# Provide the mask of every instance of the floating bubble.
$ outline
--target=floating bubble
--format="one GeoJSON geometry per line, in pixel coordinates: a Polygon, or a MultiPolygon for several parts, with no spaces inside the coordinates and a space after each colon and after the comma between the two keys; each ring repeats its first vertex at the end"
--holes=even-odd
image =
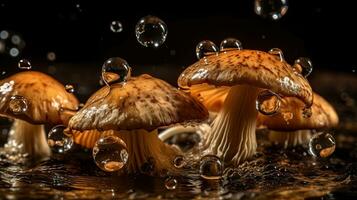
{"type": "Polygon", "coordinates": [[[56,60],[56,54],[53,52],[48,52],[47,55],[47,59],[52,62],[56,60]]]}
{"type": "Polygon", "coordinates": [[[288,9],[288,4],[287,0],[255,0],[254,7],[255,13],[260,16],[264,18],[268,18],[272,20],[279,20],[281,17],[285,15],[288,9]]]}
{"type": "Polygon", "coordinates": [[[206,56],[215,55],[218,53],[218,48],[213,42],[208,40],[204,40],[197,44],[196,49],[196,57],[199,59],[206,57],[206,56]]]}
{"type": "Polygon", "coordinates": [[[142,45],[146,47],[158,47],[164,43],[166,39],[168,31],[166,25],[162,20],[155,16],[149,16],[142,17],[136,25],[135,30],[136,37],[138,42],[142,45]]]}
{"type": "Polygon", "coordinates": [[[181,155],[177,155],[179,156],[176,156],[173,162],[175,167],[178,168],[182,168],[185,164],[186,166],[186,163],[185,158],[181,155]]]}
{"type": "Polygon", "coordinates": [[[18,56],[20,52],[19,49],[14,47],[15,48],[11,48],[9,51],[10,56],[15,57],[17,57],[18,56]]]}
{"type": "Polygon", "coordinates": [[[117,33],[122,32],[123,28],[122,23],[119,21],[112,21],[110,26],[110,30],[115,33],[117,33]]]}
{"type": "Polygon", "coordinates": [[[107,60],[105,62],[102,67],[102,79],[107,86],[112,85],[112,84],[124,82],[130,78],[131,74],[131,69],[128,63],[123,59],[118,57],[114,57],[107,60]]]}
{"type": "Polygon", "coordinates": [[[310,59],[305,57],[301,57],[297,59],[296,59],[293,67],[300,73],[305,77],[309,76],[311,73],[313,69],[313,67],[312,63],[310,59]]]}
{"type": "Polygon", "coordinates": [[[11,38],[11,42],[15,45],[19,45],[20,44],[22,39],[21,38],[19,35],[13,35],[11,38]]]}
{"type": "Polygon", "coordinates": [[[27,70],[31,69],[31,64],[28,60],[24,59],[21,59],[18,63],[18,68],[22,69],[26,69],[27,70]]]}
{"type": "Polygon", "coordinates": [[[242,45],[240,41],[234,38],[227,38],[223,40],[220,44],[220,52],[223,52],[233,50],[239,50],[243,49],[242,45]]]}
{"type": "Polygon", "coordinates": [[[309,143],[309,151],[313,156],[318,157],[324,158],[328,157],[335,151],[336,145],[334,137],[330,134],[326,132],[321,132],[314,135],[313,136],[310,140],[309,143]]]}
{"type": "Polygon", "coordinates": [[[6,30],[2,30],[0,33],[0,38],[4,40],[6,40],[9,36],[9,32],[6,30]]]}
{"type": "Polygon", "coordinates": [[[280,59],[280,61],[284,61],[284,56],[282,50],[278,48],[273,48],[269,50],[269,52],[270,54],[278,56],[280,59]]]}
{"type": "Polygon", "coordinates": [[[202,157],[200,161],[200,176],[205,179],[213,180],[214,179],[220,179],[222,176],[223,170],[223,166],[220,159],[216,156],[212,155],[207,155],[203,157],[202,157]]]}
{"type": "Polygon", "coordinates": [[[172,177],[168,177],[165,181],[165,185],[166,189],[171,190],[172,190],[176,189],[177,185],[177,183],[178,183],[176,179],[172,177]]]}
{"type": "Polygon", "coordinates": [[[22,37],[18,33],[8,30],[3,30],[1,31],[0,32],[0,53],[3,54],[7,54],[11,56],[11,57],[15,57],[19,56],[22,50],[25,46],[25,43],[22,37]]]}
{"type": "Polygon", "coordinates": [[[93,158],[97,166],[101,169],[108,172],[112,172],[117,171],[123,168],[127,162],[129,157],[126,144],[123,140],[116,136],[112,135],[109,136],[101,137],[96,143],[94,147],[93,148],[93,153],[92,151],[93,158]]]}
{"type": "Polygon", "coordinates": [[[258,94],[256,101],[256,109],[261,113],[265,115],[272,115],[276,113],[279,110],[281,102],[279,95],[269,90],[264,90],[258,94]]]}
{"type": "Polygon", "coordinates": [[[74,93],[75,89],[73,85],[69,84],[65,85],[65,90],[70,93],[74,93]]]}
{"type": "Polygon", "coordinates": [[[0,79],[4,78],[6,74],[6,71],[4,71],[0,70],[0,79]]]}
{"type": "Polygon", "coordinates": [[[15,95],[11,97],[9,103],[9,107],[10,111],[16,115],[25,113],[27,111],[28,107],[28,102],[26,98],[22,96],[18,95],[15,95]]]}
{"type": "Polygon", "coordinates": [[[71,149],[73,145],[73,139],[71,135],[66,133],[65,131],[66,127],[63,125],[57,125],[50,130],[48,134],[48,138],[47,141],[49,146],[52,150],[53,152],[60,153],[64,153],[71,149]]]}

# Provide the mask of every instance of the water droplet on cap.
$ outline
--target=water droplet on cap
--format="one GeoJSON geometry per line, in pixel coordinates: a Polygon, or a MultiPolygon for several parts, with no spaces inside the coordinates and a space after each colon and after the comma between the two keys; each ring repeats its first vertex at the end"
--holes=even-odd
{"type": "Polygon", "coordinates": [[[311,73],[313,69],[313,67],[312,63],[310,59],[305,57],[301,57],[297,59],[296,59],[294,63],[294,69],[295,69],[305,77],[309,76],[311,73]]]}
{"type": "Polygon", "coordinates": [[[18,95],[15,95],[11,97],[9,103],[9,107],[10,111],[16,115],[25,113],[27,111],[28,107],[28,102],[26,98],[22,96],[18,95]]]}
{"type": "Polygon", "coordinates": [[[196,49],[196,57],[199,59],[206,57],[206,56],[215,55],[218,53],[218,48],[213,42],[208,40],[204,40],[197,44],[196,49]]]}
{"type": "Polygon", "coordinates": [[[70,93],[74,93],[75,90],[73,85],[69,84],[65,85],[65,90],[70,93]]]}
{"type": "Polygon", "coordinates": [[[278,48],[273,48],[269,50],[269,52],[270,54],[278,56],[280,59],[280,61],[284,61],[284,56],[282,50],[278,48]]]}
{"type": "Polygon", "coordinates": [[[125,82],[126,80],[130,78],[131,74],[131,69],[128,63],[123,59],[118,57],[114,57],[107,60],[105,62],[102,67],[102,79],[108,86],[117,83],[125,82]]]}
{"type": "Polygon", "coordinates": [[[240,41],[234,38],[227,38],[223,40],[220,44],[220,52],[228,51],[233,50],[239,50],[243,49],[242,45],[240,41]]]}

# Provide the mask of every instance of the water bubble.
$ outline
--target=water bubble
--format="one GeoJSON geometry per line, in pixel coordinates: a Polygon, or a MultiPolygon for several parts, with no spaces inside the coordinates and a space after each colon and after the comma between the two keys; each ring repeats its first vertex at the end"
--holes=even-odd
{"type": "Polygon", "coordinates": [[[9,36],[9,32],[5,30],[2,30],[0,33],[0,38],[4,40],[8,38],[9,36]]]}
{"type": "Polygon", "coordinates": [[[217,54],[218,50],[218,48],[213,42],[208,40],[204,40],[197,44],[196,49],[196,57],[199,59],[204,58],[204,57],[217,54]]]}
{"type": "Polygon", "coordinates": [[[240,41],[234,38],[227,38],[223,40],[220,44],[220,50],[221,52],[233,50],[239,50],[243,49],[242,45],[240,41]]]}
{"type": "Polygon", "coordinates": [[[200,174],[202,178],[207,179],[213,180],[214,179],[220,179],[222,175],[223,171],[223,166],[220,159],[216,156],[212,155],[207,155],[203,157],[202,157],[200,161],[200,174]]]}
{"type": "Polygon", "coordinates": [[[326,132],[321,132],[316,134],[310,139],[309,144],[309,151],[313,156],[318,157],[325,158],[330,156],[335,150],[336,145],[334,137],[330,134],[326,132]]]}
{"type": "Polygon", "coordinates": [[[17,114],[21,114],[26,112],[28,108],[28,102],[26,98],[22,96],[18,95],[15,95],[10,98],[9,104],[9,108],[11,112],[17,115],[17,114]]]}
{"type": "Polygon", "coordinates": [[[12,48],[10,49],[9,54],[13,57],[17,57],[18,56],[20,52],[19,49],[14,47],[15,48],[12,48]]]}
{"type": "Polygon", "coordinates": [[[168,177],[165,181],[165,185],[166,189],[171,190],[172,190],[176,189],[177,185],[177,183],[178,183],[176,179],[172,177],[168,177]]]}
{"type": "Polygon", "coordinates": [[[48,60],[53,62],[54,61],[56,60],[56,54],[53,52],[48,52],[47,54],[47,58],[48,60]]]}
{"type": "Polygon", "coordinates": [[[310,118],[312,115],[312,111],[311,107],[309,108],[305,107],[302,111],[302,116],[305,118],[310,118]]]}
{"type": "Polygon", "coordinates": [[[73,85],[69,84],[65,85],[65,90],[70,93],[74,93],[75,89],[73,85]]]}
{"type": "Polygon", "coordinates": [[[155,16],[149,16],[142,17],[136,25],[135,30],[137,41],[142,45],[146,47],[158,47],[164,43],[166,39],[168,31],[166,25],[162,20],[155,16]]]}
{"type": "Polygon", "coordinates": [[[110,26],[110,30],[115,33],[117,33],[122,32],[123,28],[122,23],[119,21],[112,21],[110,26]]]}
{"type": "Polygon", "coordinates": [[[27,70],[31,69],[31,64],[28,60],[24,59],[21,59],[18,63],[18,68],[22,69],[26,69],[27,70]]]}
{"type": "Polygon", "coordinates": [[[126,163],[127,163],[129,155],[128,155],[126,143],[123,140],[116,136],[112,135],[108,136],[106,136],[101,138],[98,140],[93,148],[93,150],[92,154],[95,162],[98,167],[103,170],[108,172],[112,172],[117,171],[123,168],[126,163]]]}
{"type": "Polygon", "coordinates": [[[1,69],[0,74],[0,79],[1,79],[6,75],[6,71],[2,71],[1,69]]]}
{"type": "Polygon", "coordinates": [[[62,153],[66,152],[72,148],[73,144],[73,139],[71,135],[66,133],[65,129],[67,128],[63,125],[57,125],[50,130],[48,134],[48,138],[47,141],[49,146],[52,150],[53,151],[58,153],[62,153]]]}
{"type": "Polygon", "coordinates": [[[278,20],[283,16],[285,15],[288,9],[288,4],[287,0],[255,0],[254,7],[255,13],[260,16],[264,18],[269,18],[273,20],[278,20]]]}
{"type": "Polygon", "coordinates": [[[102,67],[102,78],[103,80],[108,86],[115,83],[120,83],[125,81],[130,78],[131,74],[131,69],[128,63],[123,59],[118,57],[114,57],[107,60],[105,62],[102,67]]]}
{"type": "Polygon", "coordinates": [[[284,56],[282,50],[278,48],[273,48],[269,50],[269,52],[270,54],[278,56],[280,59],[280,61],[284,61],[284,56]]]}
{"type": "Polygon", "coordinates": [[[280,99],[279,95],[269,90],[264,90],[258,94],[256,101],[256,109],[261,113],[265,115],[272,115],[276,113],[279,110],[281,102],[280,99]]]}
{"type": "Polygon", "coordinates": [[[173,163],[176,168],[182,168],[186,163],[185,158],[181,155],[177,155],[179,156],[176,156],[173,162],[173,163]]]}
{"type": "Polygon", "coordinates": [[[310,59],[305,57],[301,57],[297,59],[296,59],[293,67],[300,73],[305,77],[309,76],[311,73],[313,69],[313,67],[312,63],[310,59]]]}
{"type": "Polygon", "coordinates": [[[19,35],[13,35],[11,38],[11,42],[15,45],[19,45],[20,44],[22,39],[21,38],[19,35]]]}

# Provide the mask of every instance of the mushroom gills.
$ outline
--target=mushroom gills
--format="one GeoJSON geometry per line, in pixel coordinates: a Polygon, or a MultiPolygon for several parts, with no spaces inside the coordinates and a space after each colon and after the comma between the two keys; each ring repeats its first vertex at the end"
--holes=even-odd
{"type": "Polygon", "coordinates": [[[311,130],[298,130],[296,131],[285,132],[279,131],[270,131],[268,136],[270,141],[281,145],[285,148],[292,147],[294,147],[300,145],[308,144],[309,141],[311,137],[311,130]]]}
{"type": "Polygon", "coordinates": [[[175,171],[173,163],[175,157],[180,153],[172,147],[164,143],[158,138],[158,134],[157,129],[153,131],[149,132],[140,128],[139,130],[125,131],[116,132],[116,135],[120,137],[126,144],[129,155],[128,161],[126,165],[127,170],[131,173],[141,172],[148,173],[156,173],[162,170],[175,171]]]}
{"type": "Polygon", "coordinates": [[[255,132],[256,128],[256,121],[258,113],[256,109],[256,99],[260,89],[256,87],[245,85],[236,85],[231,88],[225,100],[222,108],[215,119],[212,124],[212,131],[208,133],[204,144],[206,149],[206,153],[210,153],[216,155],[226,162],[227,164],[236,166],[250,158],[255,154],[257,145],[255,132]]]}
{"type": "Polygon", "coordinates": [[[20,146],[19,152],[28,154],[32,158],[40,159],[51,156],[51,151],[48,145],[47,140],[45,133],[44,125],[37,125],[31,124],[23,120],[15,119],[12,125],[8,142],[11,146],[11,143],[16,144],[20,146]]]}

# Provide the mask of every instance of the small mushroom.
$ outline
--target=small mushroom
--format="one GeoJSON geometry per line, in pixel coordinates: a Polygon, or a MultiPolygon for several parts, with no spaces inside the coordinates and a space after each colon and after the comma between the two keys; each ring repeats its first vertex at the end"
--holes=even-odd
{"type": "Polygon", "coordinates": [[[294,70],[290,65],[278,57],[265,52],[250,50],[236,50],[206,57],[202,59],[185,69],[178,79],[179,86],[183,89],[188,89],[193,86],[203,84],[212,85],[218,87],[225,86],[230,88],[222,108],[213,122],[212,127],[212,131],[207,134],[204,143],[207,152],[212,153],[220,157],[227,163],[236,166],[250,158],[256,153],[256,139],[255,135],[256,125],[256,121],[258,113],[256,109],[256,100],[259,93],[264,89],[268,89],[283,96],[296,97],[305,103],[306,107],[310,107],[313,102],[313,96],[311,87],[305,78],[294,70]]]}
{"type": "Polygon", "coordinates": [[[306,144],[309,140],[311,136],[311,131],[314,129],[322,129],[329,128],[337,126],[339,120],[336,112],[332,106],[322,97],[314,92],[314,102],[311,108],[311,117],[305,118],[300,110],[305,107],[302,102],[294,98],[286,97],[281,99],[281,105],[279,110],[276,114],[272,115],[259,115],[257,122],[258,124],[267,128],[271,130],[269,134],[269,140],[283,145],[285,148],[298,145],[306,144]]]}
{"type": "Polygon", "coordinates": [[[78,106],[78,102],[74,95],[67,92],[62,84],[51,77],[43,73],[34,71],[25,71],[13,75],[0,81],[0,116],[14,119],[10,134],[9,142],[13,141],[18,144],[22,144],[22,153],[26,153],[33,158],[41,158],[49,156],[51,152],[47,143],[46,136],[43,124],[47,123],[54,124],[66,124],[71,116],[69,112],[63,112],[63,110],[76,110],[78,106]]]}
{"type": "Polygon", "coordinates": [[[125,142],[128,149],[129,157],[125,168],[128,173],[142,172],[142,166],[146,163],[154,161],[153,172],[159,172],[162,170],[175,171],[173,160],[180,152],[168,145],[162,142],[158,137],[157,128],[174,124],[198,120],[199,121],[206,119],[208,116],[208,112],[202,104],[187,94],[173,87],[167,83],[159,79],[146,75],[142,75],[137,77],[132,77],[122,84],[114,84],[109,87],[104,87],[92,95],[83,108],[72,117],[69,123],[69,129],[81,131],[92,130],[104,131],[111,130],[125,142]]]}

